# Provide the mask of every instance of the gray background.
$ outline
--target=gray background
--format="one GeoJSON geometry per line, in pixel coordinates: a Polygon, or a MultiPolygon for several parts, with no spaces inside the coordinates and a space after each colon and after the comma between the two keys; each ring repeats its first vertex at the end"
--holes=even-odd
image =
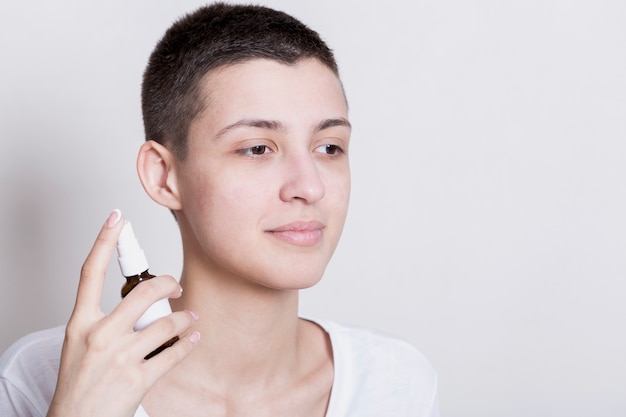
{"type": "MultiPolygon", "coordinates": [[[[353,195],[344,237],[321,285],[302,293],[302,314],[371,327],[409,340],[424,352],[439,372],[443,416],[626,416],[626,221],[626,2],[620,1],[347,1],[265,1],[261,2],[290,12],[320,32],[336,51],[350,103],[354,130],[352,150],[353,195]]],[[[140,79],[148,54],[167,26],[182,13],[198,6],[200,1],[49,1],[0,2],[0,170],[2,201],[0,208],[0,350],[30,331],[64,323],[72,308],[79,268],[109,210],[120,207],[132,222],[155,272],[177,275],[180,268],[179,237],[171,215],[145,197],[134,172],[135,154],[143,139],[139,100],[140,79]]],[[[102,307],[108,312],[117,301],[122,278],[112,262],[102,307]]]]}

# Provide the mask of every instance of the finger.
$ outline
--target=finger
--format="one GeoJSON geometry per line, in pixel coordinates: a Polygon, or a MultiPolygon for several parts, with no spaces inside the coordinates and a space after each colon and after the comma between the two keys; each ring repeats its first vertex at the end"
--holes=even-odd
{"type": "Polygon", "coordinates": [[[134,354],[136,358],[143,358],[147,355],[163,345],[164,343],[172,341],[173,338],[179,338],[182,336],[187,335],[197,319],[197,315],[190,311],[179,311],[164,317],[156,321],[144,329],[135,333],[136,340],[133,347],[134,354]]]}
{"type": "Polygon", "coordinates": [[[133,288],[133,289],[113,310],[108,317],[108,326],[115,328],[125,328],[130,332],[141,315],[154,303],[160,300],[168,298],[177,298],[181,295],[182,291],[181,287],[173,277],[167,275],[163,275],[142,282],[133,288]]]}
{"type": "Polygon", "coordinates": [[[189,334],[182,337],[174,345],[148,360],[143,363],[142,365],[146,371],[147,375],[146,375],[150,380],[155,381],[173,368],[190,354],[198,344],[200,339],[200,332],[194,331],[189,334]]]}
{"type": "Polygon", "coordinates": [[[99,311],[105,275],[108,265],[119,235],[123,226],[123,218],[122,213],[118,210],[114,210],[108,217],[82,267],[80,277],[76,302],[73,314],[83,311],[94,313],[99,311]]]}

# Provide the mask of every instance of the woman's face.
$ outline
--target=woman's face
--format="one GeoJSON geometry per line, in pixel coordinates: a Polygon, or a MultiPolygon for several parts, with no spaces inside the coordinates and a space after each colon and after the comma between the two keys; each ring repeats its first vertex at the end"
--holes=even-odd
{"type": "Polygon", "coordinates": [[[182,207],[179,217],[188,225],[188,237],[182,232],[187,257],[193,253],[191,260],[208,272],[234,275],[266,287],[278,289],[296,289],[309,287],[319,281],[339,239],[345,221],[350,191],[350,177],[348,155],[350,131],[346,101],[340,81],[331,70],[316,60],[303,60],[292,66],[260,59],[219,69],[209,74],[203,85],[207,107],[190,126],[188,153],[179,166],[178,181],[182,207]]]}

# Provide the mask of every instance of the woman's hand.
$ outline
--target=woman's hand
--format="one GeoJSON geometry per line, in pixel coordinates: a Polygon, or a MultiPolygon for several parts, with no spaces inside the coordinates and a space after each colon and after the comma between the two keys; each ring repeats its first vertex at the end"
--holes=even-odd
{"type": "Polygon", "coordinates": [[[48,417],[88,417],[101,416],[112,417],[133,416],[147,391],[164,374],[174,367],[190,353],[200,337],[197,332],[186,335],[197,317],[191,312],[176,312],[155,322],[142,331],[133,332],[133,325],[145,310],[154,302],[165,297],[176,298],[181,294],[181,287],[172,277],[161,276],[142,283],[129,293],[108,316],[99,309],[106,270],[123,224],[121,213],[117,210],[112,212],[100,232],[82,268],[75,306],[67,326],[62,352],[57,386],[48,413],[48,417]],[[172,346],[149,360],[144,360],[145,356],[163,343],[179,334],[181,339],[172,346]]]}

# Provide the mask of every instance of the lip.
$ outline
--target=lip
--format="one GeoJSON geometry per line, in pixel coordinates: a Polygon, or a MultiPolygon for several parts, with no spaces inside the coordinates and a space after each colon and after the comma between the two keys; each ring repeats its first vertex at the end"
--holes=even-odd
{"type": "Polygon", "coordinates": [[[267,230],[267,233],[285,242],[298,246],[313,246],[319,243],[322,239],[324,224],[318,221],[298,221],[283,225],[267,230]]]}

